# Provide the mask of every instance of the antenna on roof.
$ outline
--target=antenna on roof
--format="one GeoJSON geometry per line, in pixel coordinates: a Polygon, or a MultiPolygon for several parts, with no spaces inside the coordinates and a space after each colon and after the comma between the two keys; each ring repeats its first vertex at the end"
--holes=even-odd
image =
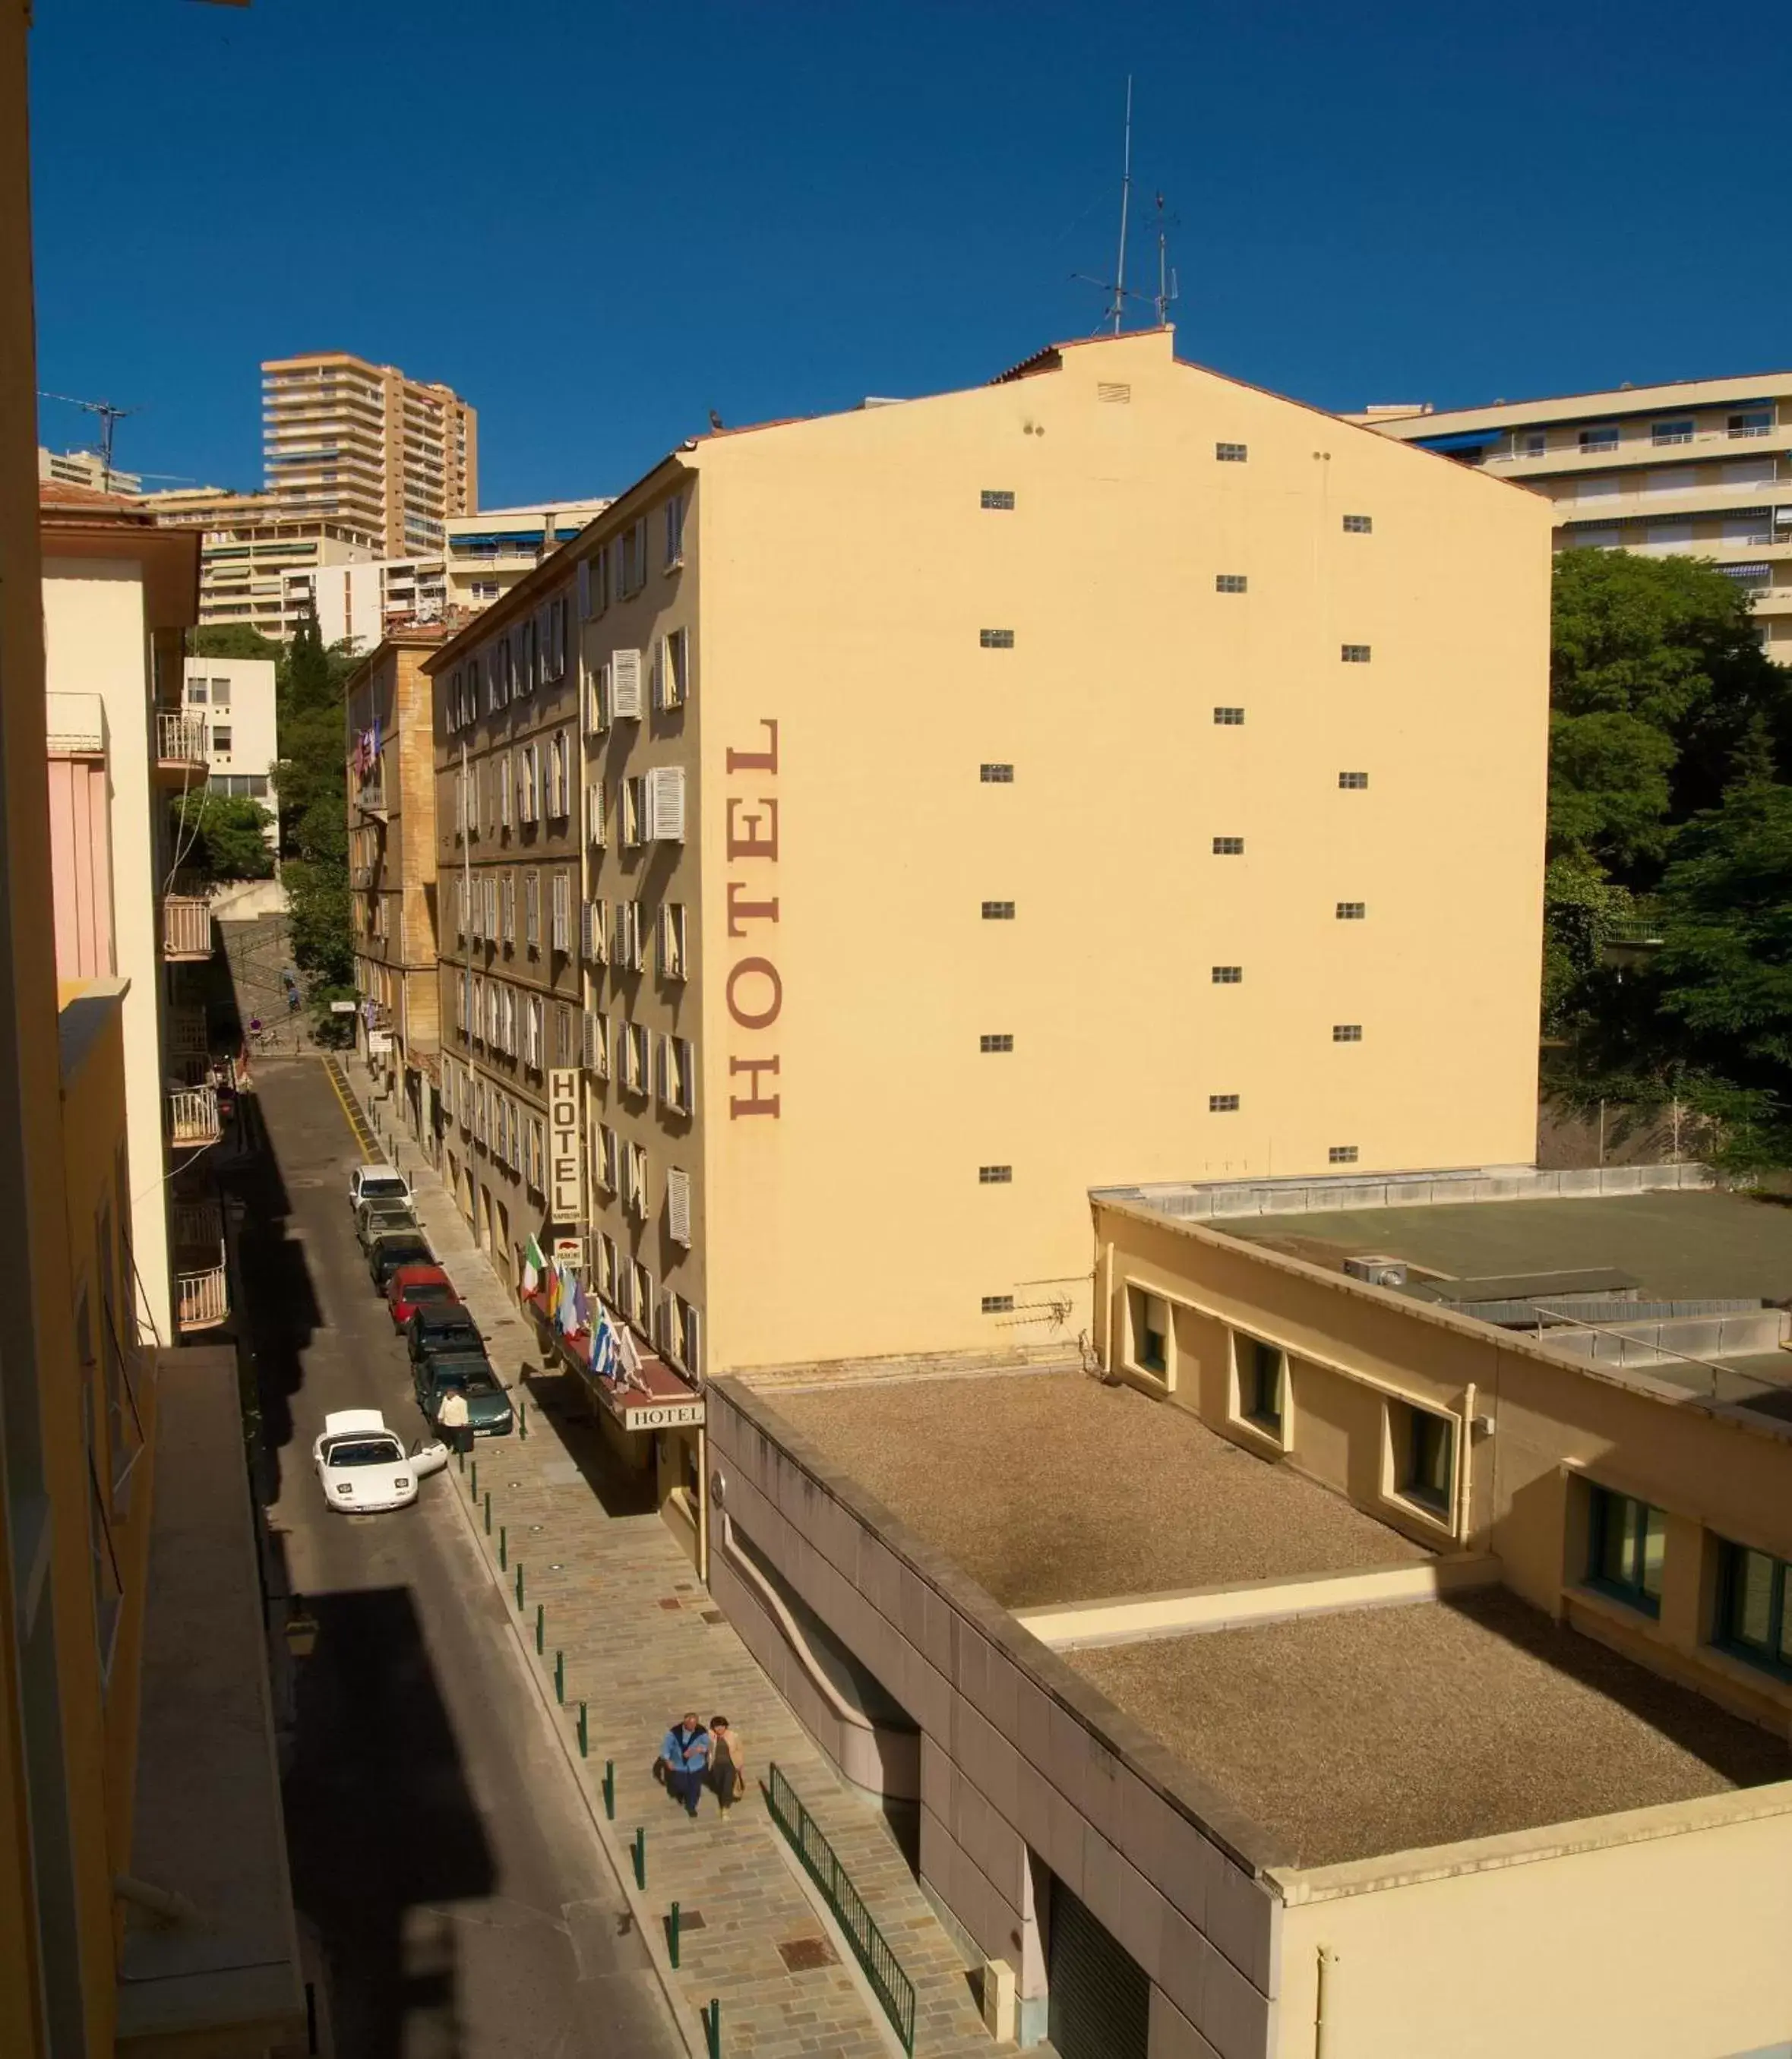
{"type": "Polygon", "coordinates": [[[1131,181],[1133,77],[1127,75],[1124,130],[1122,191],[1117,271],[1110,313],[1113,332],[1117,336],[1121,331],[1126,294],[1125,279],[1127,236],[1131,181]]]}
{"type": "Polygon", "coordinates": [[[1154,196],[1157,225],[1158,285],[1155,301],[1157,327],[1167,327],[1169,309],[1178,297],[1178,284],[1175,269],[1169,265],[1167,254],[1167,230],[1169,224],[1164,195],[1161,190],[1154,196]]]}
{"type": "Polygon", "coordinates": [[[115,426],[117,420],[141,410],[119,407],[104,400],[92,401],[38,389],[38,397],[76,406],[98,416],[101,426],[100,452],[103,491],[110,492],[111,488],[112,459],[115,426]]]}
{"type": "Polygon", "coordinates": [[[1125,281],[1132,180],[1133,78],[1129,74],[1126,85],[1123,141],[1122,190],[1116,273],[1113,281],[1103,281],[1081,273],[1071,275],[1074,281],[1101,287],[1108,303],[1097,329],[1109,326],[1117,337],[1122,332],[1128,301],[1147,301],[1156,308],[1158,327],[1165,325],[1168,309],[1177,297],[1177,281],[1167,260],[1167,221],[1163,194],[1156,195],[1159,277],[1156,294],[1142,293],[1129,288],[1125,281]]]}

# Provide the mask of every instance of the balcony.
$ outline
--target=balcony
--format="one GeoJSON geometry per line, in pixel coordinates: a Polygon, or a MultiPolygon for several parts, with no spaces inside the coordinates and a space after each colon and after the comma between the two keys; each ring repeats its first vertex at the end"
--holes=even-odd
{"type": "Polygon", "coordinates": [[[157,711],[155,715],[157,773],[165,779],[185,783],[196,779],[202,780],[209,771],[209,755],[207,722],[202,715],[157,711]]]}
{"type": "Polygon", "coordinates": [[[209,1029],[206,1012],[203,1006],[177,1005],[169,1008],[168,1021],[169,1048],[172,1055],[182,1057],[205,1057],[209,1051],[209,1029]]]}
{"type": "Polygon", "coordinates": [[[163,898],[163,955],[166,961],[178,962],[209,960],[212,954],[211,916],[209,902],[201,898],[169,894],[163,898]]]}
{"type": "Polygon", "coordinates": [[[222,1133],[217,1089],[209,1085],[170,1090],[166,1095],[169,1141],[177,1146],[201,1145],[217,1141],[222,1133]]]}

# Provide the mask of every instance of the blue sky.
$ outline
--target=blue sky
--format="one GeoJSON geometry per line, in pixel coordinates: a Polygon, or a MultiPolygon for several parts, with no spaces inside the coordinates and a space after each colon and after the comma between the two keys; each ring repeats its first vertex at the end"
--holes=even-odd
{"type": "MultiPolygon", "coordinates": [[[[1416,4],[1173,6],[1137,0],[696,1],[621,6],[608,0],[256,0],[246,12],[175,0],[41,0],[32,44],[40,385],[142,408],[119,428],[118,462],[177,479],[257,485],[261,359],[336,346],[451,383],[479,408],[484,504],[619,488],[716,408],[731,424],[970,384],[1097,321],[1100,296],[1069,275],[1112,271],[1124,78],[1136,74],[1134,280],[1145,285],[1152,195],[1165,192],[1182,297],[1175,313],[1181,355],[1329,408],[1416,398],[1447,404],[1784,366],[1792,360],[1792,269],[1778,227],[1790,77],[1784,38],[1715,32],[1708,10],[1647,0],[1466,8],[1416,4]]],[[[47,405],[42,428],[58,448],[91,440],[87,416],[47,405]]]]}

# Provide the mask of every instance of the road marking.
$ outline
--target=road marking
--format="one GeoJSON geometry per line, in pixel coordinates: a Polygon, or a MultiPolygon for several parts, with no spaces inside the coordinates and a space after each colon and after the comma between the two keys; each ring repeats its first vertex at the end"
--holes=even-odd
{"type": "Polygon", "coordinates": [[[325,1057],[325,1071],[361,1153],[364,1161],[372,1161],[376,1156],[371,1133],[349,1094],[340,1062],[333,1053],[325,1057]]]}

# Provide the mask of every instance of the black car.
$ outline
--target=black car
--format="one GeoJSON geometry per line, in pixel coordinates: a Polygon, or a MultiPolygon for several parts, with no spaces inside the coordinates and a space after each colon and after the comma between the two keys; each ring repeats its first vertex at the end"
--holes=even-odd
{"type": "Polygon", "coordinates": [[[434,1357],[447,1355],[484,1354],[484,1341],[473,1320],[463,1304],[445,1303],[425,1304],[415,1309],[406,1326],[408,1353],[414,1368],[434,1357]]]}
{"type": "Polygon", "coordinates": [[[376,1291],[384,1293],[392,1272],[400,1265],[435,1263],[435,1256],[424,1236],[412,1227],[385,1232],[374,1237],[368,1248],[368,1271],[376,1291]]]}
{"type": "Polygon", "coordinates": [[[509,1397],[496,1372],[481,1350],[464,1352],[446,1352],[412,1363],[413,1384],[418,1406],[433,1429],[437,1426],[440,1403],[449,1389],[459,1391],[467,1402],[469,1424],[476,1437],[508,1435],[515,1425],[509,1397]]]}

